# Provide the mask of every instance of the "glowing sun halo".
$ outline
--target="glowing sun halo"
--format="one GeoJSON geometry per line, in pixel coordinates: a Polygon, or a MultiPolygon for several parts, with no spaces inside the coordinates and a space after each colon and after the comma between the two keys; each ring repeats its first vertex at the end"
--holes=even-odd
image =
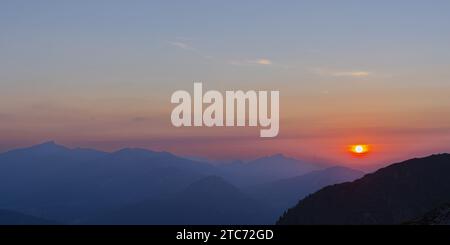
{"type": "Polygon", "coordinates": [[[363,154],[368,152],[368,146],[366,145],[356,144],[358,145],[353,145],[350,147],[350,151],[353,153],[358,154],[363,154]]]}

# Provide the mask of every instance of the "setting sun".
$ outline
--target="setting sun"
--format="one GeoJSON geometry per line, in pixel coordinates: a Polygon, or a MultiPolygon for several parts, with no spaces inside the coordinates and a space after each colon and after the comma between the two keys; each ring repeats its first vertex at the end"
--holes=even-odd
{"type": "Polygon", "coordinates": [[[350,151],[353,153],[358,154],[362,154],[367,153],[369,149],[368,150],[368,145],[356,144],[358,145],[353,145],[350,147],[350,151]]]}

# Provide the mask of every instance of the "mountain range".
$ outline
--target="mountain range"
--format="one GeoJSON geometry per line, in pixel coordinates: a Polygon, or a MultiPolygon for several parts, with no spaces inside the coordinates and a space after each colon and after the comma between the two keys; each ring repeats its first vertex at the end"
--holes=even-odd
{"type": "Polygon", "coordinates": [[[113,209],[129,203],[133,203],[148,198],[159,196],[178,191],[194,181],[211,174],[212,169],[209,165],[186,160],[165,152],[155,152],[139,149],[125,149],[110,153],[106,153],[88,149],[70,149],[52,142],[48,142],[33,147],[15,150],[0,155],[0,192],[2,196],[0,203],[0,207],[63,222],[76,222],[77,219],[96,214],[101,210],[113,209]]]}
{"type": "MultiPolygon", "coordinates": [[[[246,189],[253,197],[260,201],[269,205],[275,210],[277,215],[281,214],[287,209],[295,205],[299,200],[304,198],[308,194],[315,192],[328,185],[352,181],[362,177],[366,173],[360,171],[338,166],[313,171],[299,176],[278,180],[268,183],[250,187],[246,189]]],[[[274,221],[277,217],[273,217],[274,221]]]]}
{"type": "Polygon", "coordinates": [[[351,182],[327,186],[315,193],[308,196],[302,200],[294,207],[290,209],[281,217],[277,223],[282,225],[299,224],[401,224],[422,216],[434,209],[450,201],[450,154],[439,154],[427,157],[413,159],[391,165],[351,182]]]}
{"type": "MultiPolygon", "coordinates": [[[[269,201],[259,199],[249,186],[254,186],[256,191],[258,185],[266,185],[279,179],[285,179],[324,167],[319,164],[310,163],[286,157],[280,154],[261,158],[254,161],[215,165],[183,158],[167,152],[157,152],[144,149],[128,148],[109,153],[85,148],[69,148],[50,141],[39,145],[14,150],[0,154],[0,192],[3,196],[0,200],[0,208],[47,219],[66,224],[81,224],[85,222],[93,222],[108,213],[120,218],[119,212],[125,212],[129,207],[147,205],[146,211],[148,219],[139,223],[152,223],[148,220],[155,220],[151,213],[157,214],[171,211],[162,209],[157,207],[169,207],[173,203],[199,202],[205,204],[205,200],[217,193],[229,193],[216,201],[216,206],[224,210],[235,205],[235,215],[248,218],[236,220],[239,224],[256,223],[272,223],[288,205],[277,209],[269,201]],[[182,193],[196,193],[205,193],[203,198],[198,195],[187,195],[182,193]],[[198,183],[203,183],[212,189],[203,190],[198,183]],[[238,206],[247,207],[255,212],[237,208],[238,206]],[[257,211],[258,215],[253,214],[257,211]]],[[[224,216],[211,214],[207,216],[217,218],[202,220],[197,216],[186,219],[191,223],[230,223],[230,220],[221,218],[232,217],[231,212],[224,216]]],[[[186,222],[177,218],[166,216],[166,222],[179,223],[186,222]]],[[[214,204],[200,210],[214,212],[214,204]]],[[[316,190],[305,188],[305,194],[316,190]]],[[[116,221],[122,223],[121,218],[116,221]]]]}
{"type": "Polygon", "coordinates": [[[0,154],[0,224],[7,224],[192,224],[278,224],[282,225],[299,224],[447,224],[450,199],[450,154],[442,154],[412,159],[387,166],[369,174],[339,166],[332,166],[295,159],[278,154],[249,161],[235,161],[228,163],[216,164],[188,159],[169,153],[136,148],[127,148],[112,152],[105,152],[83,148],[69,148],[50,141],[39,145],[14,150],[0,154]]]}

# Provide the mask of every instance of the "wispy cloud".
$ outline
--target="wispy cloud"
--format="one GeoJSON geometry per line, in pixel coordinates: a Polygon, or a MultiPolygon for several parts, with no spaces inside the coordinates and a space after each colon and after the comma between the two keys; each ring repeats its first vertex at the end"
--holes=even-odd
{"type": "Polygon", "coordinates": [[[272,65],[273,63],[272,61],[266,58],[260,58],[262,59],[248,60],[233,60],[229,62],[230,64],[235,65],[272,65]]]}
{"type": "Polygon", "coordinates": [[[173,41],[168,43],[178,48],[186,50],[195,50],[192,46],[184,42],[177,41],[173,41]]]}
{"type": "MultiPolygon", "coordinates": [[[[190,42],[195,39],[183,37],[177,37],[176,36],[175,41],[169,41],[168,43],[176,48],[185,50],[190,51],[194,54],[196,54],[207,60],[213,60],[214,58],[213,56],[208,54],[204,54],[201,50],[194,47],[190,44],[190,42]]],[[[259,65],[263,66],[272,65],[273,63],[270,59],[266,58],[259,58],[257,59],[250,59],[232,60],[228,62],[230,64],[239,66],[254,65],[259,65]]]]}
{"type": "Polygon", "coordinates": [[[257,64],[264,65],[271,65],[272,63],[272,61],[268,59],[259,59],[257,60],[251,61],[257,64]]]}
{"type": "Polygon", "coordinates": [[[319,68],[313,68],[312,71],[314,73],[321,76],[340,77],[347,77],[360,78],[364,78],[368,77],[372,75],[372,72],[361,70],[347,70],[342,71],[342,70],[329,69],[319,68]]]}
{"type": "Polygon", "coordinates": [[[211,55],[205,54],[203,54],[203,52],[189,44],[190,40],[191,41],[195,39],[184,37],[177,37],[176,40],[178,41],[173,41],[167,42],[171,45],[179,49],[183,49],[184,50],[189,51],[193,54],[197,55],[207,60],[212,60],[215,58],[211,55]]]}
{"type": "Polygon", "coordinates": [[[370,72],[364,71],[342,71],[340,72],[336,72],[332,74],[332,76],[339,77],[368,77],[370,74],[370,72]]]}
{"type": "Polygon", "coordinates": [[[177,40],[182,41],[186,41],[188,42],[193,41],[196,39],[192,37],[179,36],[175,38],[177,40]]]}

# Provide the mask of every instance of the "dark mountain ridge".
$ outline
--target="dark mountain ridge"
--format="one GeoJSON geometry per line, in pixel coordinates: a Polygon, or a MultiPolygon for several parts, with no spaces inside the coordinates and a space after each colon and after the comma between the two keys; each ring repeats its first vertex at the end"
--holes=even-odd
{"type": "Polygon", "coordinates": [[[341,183],[355,180],[363,176],[364,172],[344,167],[336,166],[335,167],[331,167],[320,170],[316,170],[302,175],[286,179],[283,179],[272,182],[251,187],[246,189],[246,191],[259,200],[272,206],[278,212],[275,214],[278,216],[273,218],[274,220],[281,215],[283,211],[296,204],[307,195],[319,190],[324,187],[333,184],[341,183]]]}
{"type": "Polygon", "coordinates": [[[390,165],[353,182],[328,186],[302,200],[294,207],[290,209],[279,219],[278,224],[397,224],[411,220],[424,214],[430,210],[442,204],[450,201],[450,154],[438,154],[423,158],[417,158],[390,165]]]}
{"type": "Polygon", "coordinates": [[[30,215],[26,215],[21,213],[9,210],[4,210],[0,209],[0,225],[55,225],[59,223],[45,219],[36,217],[30,215]]]}
{"type": "Polygon", "coordinates": [[[450,225],[450,203],[446,203],[428,212],[424,215],[423,216],[412,221],[404,223],[407,225],[450,225]]]}

